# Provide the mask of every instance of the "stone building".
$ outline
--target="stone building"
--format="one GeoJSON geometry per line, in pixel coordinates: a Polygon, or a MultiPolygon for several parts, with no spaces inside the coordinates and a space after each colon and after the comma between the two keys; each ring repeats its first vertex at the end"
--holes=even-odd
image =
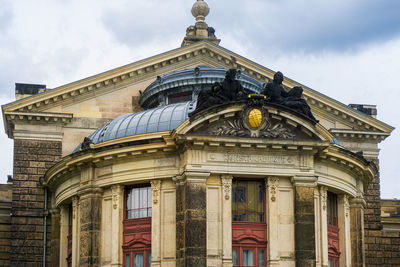
{"type": "MultiPolygon", "coordinates": [[[[376,108],[371,105],[345,105],[303,85],[303,98],[310,107],[315,119],[285,105],[265,101],[262,93],[264,86],[273,80],[274,72],[220,46],[214,30],[204,22],[209,9],[205,2],[198,0],[191,9],[197,23],[189,27],[180,48],[50,90],[45,85],[16,84],[17,100],[2,107],[7,135],[14,140],[14,166],[10,223],[10,234],[4,236],[5,251],[0,256],[12,266],[201,266],[396,266],[400,263],[400,239],[398,230],[382,228],[378,164],[378,143],[390,135],[392,127],[376,119],[376,108]],[[235,78],[245,95],[240,99],[230,99],[221,103],[211,103],[216,96],[215,82],[222,87],[228,69],[238,69],[235,78]],[[205,109],[195,109],[201,94],[209,96],[205,109]]],[[[281,85],[285,92],[300,84],[286,77],[281,85]]]]}

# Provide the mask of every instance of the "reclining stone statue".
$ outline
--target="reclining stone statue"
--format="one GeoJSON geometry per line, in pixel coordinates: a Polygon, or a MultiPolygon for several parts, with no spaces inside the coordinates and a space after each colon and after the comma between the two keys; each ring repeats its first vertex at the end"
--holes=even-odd
{"type": "Polygon", "coordinates": [[[282,73],[279,71],[275,73],[273,81],[266,84],[262,93],[267,97],[266,101],[268,102],[277,104],[285,106],[295,111],[303,114],[315,121],[318,121],[313,115],[309,106],[305,100],[301,98],[303,91],[302,87],[298,86],[293,87],[289,92],[286,92],[283,87],[282,84],[284,78],[282,73]]]}
{"type": "Polygon", "coordinates": [[[243,100],[246,96],[245,90],[237,79],[235,78],[238,70],[234,69],[229,69],[226,73],[225,79],[221,82],[217,82],[212,85],[210,89],[202,89],[198,96],[197,102],[196,111],[202,110],[213,106],[223,104],[229,102],[243,100]]]}

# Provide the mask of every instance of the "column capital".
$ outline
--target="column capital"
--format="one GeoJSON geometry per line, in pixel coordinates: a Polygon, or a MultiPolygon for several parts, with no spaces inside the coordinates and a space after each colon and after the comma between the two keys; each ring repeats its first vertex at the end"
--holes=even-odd
{"type": "Polygon", "coordinates": [[[197,172],[185,171],[182,176],[185,181],[190,182],[205,183],[207,178],[210,176],[210,172],[197,172]]]}
{"type": "Polygon", "coordinates": [[[49,212],[52,217],[59,217],[60,215],[60,210],[57,206],[56,208],[49,209],[49,212]]]}
{"type": "Polygon", "coordinates": [[[350,208],[360,208],[364,209],[366,206],[366,200],[365,202],[364,198],[360,197],[356,197],[354,198],[350,198],[349,200],[350,208]]]}
{"type": "Polygon", "coordinates": [[[298,175],[291,177],[291,181],[295,187],[316,187],[317,185],[317,176],[301,176],[298,175]]]}

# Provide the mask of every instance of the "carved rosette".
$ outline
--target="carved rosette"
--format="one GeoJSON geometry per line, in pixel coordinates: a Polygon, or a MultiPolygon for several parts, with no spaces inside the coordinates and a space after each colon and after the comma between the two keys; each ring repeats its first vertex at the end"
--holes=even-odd
{"type": "Polygon", "coordinates": [[[272,202],[275,202],[277,198],[277,190],[279,183],[279,178],[275,177],[269,177],[267,181],[269,193],[270,198],[272,202]]]}
{"type": "Polygon", "coordinates": [[[320,187],[321,202],[323,210],[325,211],[327,207],[327,187],[323,186],[320,187]]]}
{"type": "Polygon", "coordinates": [[[152,196],[153,204],[157,204],[159,200],[159,194],[161,186],[161,180],[154,180],[150,181],[150,182],[152,190],[152,196]]]}
{"type": "Polygon", "coordinates": [[[233,177],[229,175],[222,175],[221,177],[222,187],[223,185],[224,198],[227,200],[229,200],[231,195],[232,183],[232,179],[233,177]]]}

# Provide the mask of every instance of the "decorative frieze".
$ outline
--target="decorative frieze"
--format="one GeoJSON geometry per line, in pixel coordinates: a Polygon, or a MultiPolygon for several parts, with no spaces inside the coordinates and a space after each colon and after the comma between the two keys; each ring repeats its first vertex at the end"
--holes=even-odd
{"type": "Polygon", "coordinates": [[[260,163],[267,164],[294,165],[296,161],[296,156],[282,155],[267,155],[247,154],[231,153],[228,152],[224,153],[208,153],[208,157],[207,157],[209,161],[223,162],[232,163],[252,163],[256,164],[260,163]]]}

